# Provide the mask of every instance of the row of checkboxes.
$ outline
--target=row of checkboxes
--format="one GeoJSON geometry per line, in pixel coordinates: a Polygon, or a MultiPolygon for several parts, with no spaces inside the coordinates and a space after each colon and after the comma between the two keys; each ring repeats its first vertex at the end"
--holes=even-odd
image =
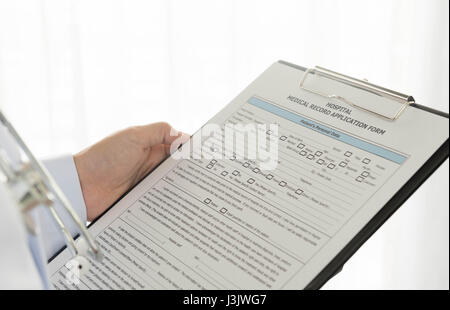
{"type": "MultiPolygon", "coordinates": [[[[205,198],[203,202],[208,205],[213,201],[209,198],[205,198]]],[[[225,208],[221,208],[219,211],[223,214],[225,214],[228,210],[225,208]]]]}
{"type": "MultiPolygon", "coordinates": [[[[287,136],[281,135],[279,139],[283,141],[285,141],[287,138],[287,136]]],[[[267,130],[266,133],[267,135],[271,135],[273,133],[272,130],[267,130]]]]}
{"type": "MultiPolygon", "coordinates": [[[[307,159],[314,160],[316,156],[317,157],[319,157],[324,154],[323,153],[322,151],[316,151],[313,155],[312,153],[308,154],[305,150],[301,150],[299,154],[302,156],[306,156],[307,159]]],[[[354,154],[352,152],[348,151],[347,150],[344,154],[344,156],[349,157],[350,157],[354,154]]],[[[365,158],[361,161],[365,164],[369,164],[371,161],[369,158],[365,158]]],[[[297,146],[297,148],[302,149],[306,146],[305,144],[301,143],[300,142],[297,146]]],[[[348,164],[344,161],[343,160],[340,164],[341,167],[344,167],[348,164]]],[[[317,160],[319,164],[323,164],[325,162],[321,160],[317,160]]]]}
{"type": "Polygon", "coordinates": [[[217,160],[214,160],[214,159],[210,161],[207,166],[207,169],[211,169],[217,162],[217,160]]]}
{"type": "MultiPolygon", "coordinates": [[[[283,135],[278,138],[282,141],[286,141],[287,140],[287,136],[283,135]]],[[[266,133],[267,135],[271,135],[273,133],[272,130],[267,130],[266,133]]]]}
{"type": "MultiPolygon", "coordinates": [[[[233,176],[239,176],[240,174],[241,173],[237,170],[234,170],[232,173],[233,176]]],[[[226,171],[224,171],[220,174],[223,176],[229,175],[228,174],[228,172],[226,171]]],[[[259,173],[260,170],[257,168],[256,167],[253,171],[256,173],[259,173]],[[255,170],[256,169],[258,170],[255,170]]],[[[269,174],[265,176],[267,177],[266,178],[270,179],[274,177],[273,176],[269,174]]]]}
{"type": "MultiPolygon", "coordinates": [[[[349,157],[350,157],[354,154],[352,152],[348,151],[347,150],[344,154],[344,156],[349,157]]],[[[365,158],[361,161],[365,164],[368,164],[372,161],[368,158],[365,158]]]]}
{"type": "MultiPolygon", "coordinates": [[[[318,159],[316,162],[317,164],[322,165],[326,165],[327,168],[331,169],[331,170],[335,168],[337,166],[333,163],[330,163],[326,164],[326,162],[322,159],[318,159]]],[[[345,167],[346,165],[345,161],[344,163],[343,161],[340,165],[341,167],[345,167]]]]}
{"type": "MultiPolygon", "coordinates": [[[[260,172],[260,169],[256,167],[252,169],[253,172],[257,174],[260,172]]],[[[244,169],[245,168],[249,168],[250,167],[250,163],[246,162],[243,164],[244,169]]]]}
{"type": "MultiPolygon", "coordinates": [[[[312,155],[312,153],[308,154],[306,151],[302,150],[299,154],[305,157],[310,160],[314,160],[317,158],[315,157],[320,157],[323,153],[324,152],[318,151],[312,155]]],[[[349,164],[345,161],[341,161],[339,164],[340,167],[344,168],[349,164]]],[[[323,159],[319,158],[316,162],[320,165],[326,164],[326,163],[323,159]]],[[[326,166],[330,169],[333,169],[337,166],[333,163],[330,163],[326,166]]],[[[366,158],[362,161],[365,163],[369,163],[371,159],[366,158]]],[[[297,146],[302,149],[305,145],[301,143],[297,146]]],[[[346,152],[346,156],[348,157],[352,155],[352,153],[350,152],[346,152]]]]}
{"type": "MultiPolygon", "coordinates": [[[[247,183],[252,184],[254,184],[256,180],[253,178],[249,178],[248,180],[247,178],[247,183]]],[[[287,182],[283,181],[278,182],[279,186],[284,187],[287,185],[287,182]]],[[[269,180],[272,180],[274,176],[272,174],[268,174],[264,177],[269,180]]],[[[239,176],[240,174],[238,170],[234,170],[232,173],[233,176],[239,176]]],[[[255,173],[259,173],[260,171],[260,169],[259,168],[255,168],[251,170],[255,173]]],[[[303,192],[303,190],[299,189],[298,188],[295,192],[298,194],[304,193],[303,192]]],[[[228,172],[226,171],[222,171],[221,175],[223,176],[227,176],[228,174],[228,172]]],[[[251,165],[247,162],[243,164],[244,167],[248,167],[251,165]]]]}
{"type": "MultiPolygon", "coordinates": [[[[308,156],[306,151],[301,151],[300,154],[302,156],[306,156],[307,159],[311,160],[315,160],[316,156],[318,156],[322,155],[322,152],[319,151],[314,154],[316,155],[310,154],[308,156]]],[[[322,165],[326,164],[325,160],[324,160],[320,158],[316,161],[317,164],[322,165]]],[[[331,163],[330,163],[326,166],[330,169],[334,169],[335,168],[335,164],[331,163]]]]}
{"type": "MultiPolygon", "coordinates": [[[[267,178],[265,179],[272,180],[274,176],[272,174],[268,174],[265,176],[267,178]]],[[[233,175],[238,176],[239,174],[239,172],[235,170],[233,173],[233,175]]],[[[253,178],[249,178],[248,180],[253,180],[254,182],[254,179],[253,178]]]]}
{"type": "MultiPolygon", "coordinates": [[[[287,182],[283,181],[281,181],[277,184],[279,184],[279,186],[284,187],[287,185],[287,182]]],[[[256,181],[255,180],[254,178],[250,178],[246,181],[250,184],[252,184],[256,181]]],[[[269,175],[265,177],[269,179],[271,179],[274,177],[271,175],[269,175]],[[270,176],[270,178],[268,177],[270,176]]]]}
{"type": "MultiPolygon", "coordinates": [[[[318,151],[313,155],[314,154],[309,154],[305,151],[300,151],[300,155],[302,156],[306,156],[307,159],[311,160],[315,160],[315,159],[323,154],[323,152],[319,151],[318,151]]],[[[349,164],[345,161],[340,161],[339,166],[344,168],[349,164]]],[[[318,159],[316,162],[320,165],[326,164],[324,163],[326,162],[322,159],[318,159]]],[[[333,169],[335,168],[335,164],[331,163],[327,165],[328,168],[333,169]]],[[[367,164],[370,163],[370,159],[366,158],[364,160],[363,158],[363,163],[367,164]]],[[[250,167],[250,163],[246,162],[242,165],[246,168],[250,167]]],[[[258,173],[261,171],[257,168],[253,168],[253,172],[258,173]]],[[[352,153],[348,152],[346,153],[350,153],[349,157],[352,153]]]]}
{"type": "MultiPolygon", "coordinates": [[[[288,182],[282,181],[281,181],[277,184],[282,187],[286,187],[287,183],[288,182]]],[[[255,180],[256,179],[250,178],[246,181],[250,184],[254,184],[255,180]]],[[[303,190],[299,189],[298,188],[295,192],[296,194],[301,195],[303,192],[303,190]]],[[[270,179],[274,178],[273,177],[272,175],[267,175],[270,176],[270,179]]]]}
{"type": "MultiPolygon", "coordinates": [[[[321,151],[316,151],[314,154],[315,156],[319,157],[324,153],[321,151]]],[[[305,147],[305,144],[301,143],[297,145],[297,148],[302,149],[305,147]]],[[[300,153],[304,152],[306,153],[305,151],[301,151],[300,153]]]]}
{"type": "Polygon", "coordinates": [[[363,171],[355,180],[358,182],[362,182],[365,178],[369,176],[369,172],[367,171],[363,171]]]}
{"type": "MultiPolygon", "coordinates": [[[[228,212],[228,209],[223,207],[219,210],[220,213],[225,214],[228,212]]],[[[298,189],[294,192],[299,195],[303,194],[303,190],[299,189],[298,189]]],[[[211,199],[207,198],[203,201],[207,204],[210,204],[211,203],[211,199]]]]}

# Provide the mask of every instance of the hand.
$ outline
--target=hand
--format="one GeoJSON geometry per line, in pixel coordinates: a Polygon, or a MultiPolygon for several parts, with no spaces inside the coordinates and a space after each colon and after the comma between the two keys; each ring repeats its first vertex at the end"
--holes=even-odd
{"type": "Polygon", "coordinates": [[[170,144],[182,135],[180,134],[171,136],[171,126],[166,123],[157,123],[148,125],[132,127],[121,131],[106,138],[75,155],[74,158],[87,211],[87,217],[90,222],[101,214],[131,187],[144,177],[147,173],[170,154],[170,144]]]}

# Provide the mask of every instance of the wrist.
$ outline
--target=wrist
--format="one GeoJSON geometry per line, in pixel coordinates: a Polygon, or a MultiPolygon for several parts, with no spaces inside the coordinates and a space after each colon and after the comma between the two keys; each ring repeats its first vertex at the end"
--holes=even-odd
{"type": "Polygon", "coordinates": [[[87,176],[85,168],[83,164],[83,155],[80,153],[76,153],[78,154],[73,155],[73,159],[78,176],[78,178],[80,185],[81,191],[86,208],[86,212],[87,218],[88,221],[92,221],[92,214],[88,211],[90,210],[89,205],[90,200],[88,196],[88,188],[90,187],[88,184],[88,176],[87,176]]]}

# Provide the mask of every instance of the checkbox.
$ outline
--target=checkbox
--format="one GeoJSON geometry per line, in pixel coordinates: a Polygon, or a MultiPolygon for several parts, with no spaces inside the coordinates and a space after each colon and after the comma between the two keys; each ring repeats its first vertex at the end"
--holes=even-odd
{"type": "Polygon", "coordinates": [[[273,178],[273,175],[269,174],[267,174],[266,177],[269,181],[270,180],[273,178]]]}
{"type": "Polygon", "coordinates": [[[316,161],[318,162],[317,163],[320,165],[324,164],[325,161],[321,159],[320,159],[316,161]]]}
{"type": "Polygon", "coordinates": [[[327,166],[329,169],[334,169],[335,168],[335,164],[331,163],[327,166]]]}
{"type": "Polygon", "coordinates": [[[223,215],[224,214],[227,212],[227,209],[225,208],[221,208],[220,211],[223,215]]]}
{"type": "Polygon", "coordinates": [[[285,136],[281,136],[280,139],[282,141],[284,141],[288,138],[285,136]]]}
{"type": "Polygon", "coordinates": [[[251,178],[250,178],[246,181],[250,184],[253,184],[255,181],[255,179],[251,178]]]}
{"type": "Polygon", "coordinates": [[[296,194],[301,195],[303,192],[303,190],[299,189],[298,188],[295,192],[296,194]]]}
{"type": "Polygon", "coordinates": [[[208,165],[207,166],[207,167],[205,168],[210,169],[214,166],[210,164],[208,165]]]}
{"type": "Polygon", "coordinates": [[[345,152],[344,156],[349,157],[352,155],[352,152],[348,151],[346,152],[345,152]]]}
{"type": "Polygon", "coordinates": [[[226,171],[222,171],[221,175],[224,176],[225,176],[229,173],[226,171]]]}
{"type": "Polygon", "coordinates": [[[243,167],[248,168],[250,165],[250,163],[246,162],[243,164],[243,167]]]}
{"type": "Polygon", "coordinates": [[[315,158],[314,155],[310,154],[307,156],[307,159],[312,160],[315,158]]]}
{"type": "Polygon", "coordinates": [[[364,180],[363,177],[359,176],[355,179],[357,182],[362,182],[364,180]]]}
{"type": "Polygon", "coordinates": [[[315,156],[319,156],[318,157],[322,155],[324,153],[320,151],[317,151],[315,154],[315,156]]]}
{"type": "Polygon", "coordinates": [[[347,166],[347,162],[343,161],[339,163],[339,166],[342,167],[346,167],[347,166]]]}
{"type": "Polygon", "coordinates": [[[282,182],[279,182],[279,185],[282,187],[284,187],[288,184],[284,181],[280,181],[282,182]]]}
{"type": "Polygon", "coordinates": [[[303,149],[305,146],[305,144],[301,143],[297,145],[298,148],[303,149]]]}
{"type": "Polygon", "coordinates": [[[239,171],[235,170],[231,173],[235,176],[238,176],[239,175],[239,171]]]}
{"type": "Polygon", "coordinates": [[[252,171],[255,173],[259,173],[260,171],[260,169],[258,168],[254,168],[252,171]]]}
{"type": "Polygon", "coordinates": [[[302,156],[306,156],[307,152],[305,151],[301,151],[300,154],[302,156]]]}
{"type": "Polygon", "coordinates": [[[363,177],[365,177],[369,176],[369,172],[367,171],[365,171],[361,173],[362,178],[363,177]]]}
{"type": "Polygon", "coordinates": [[[206,198],[204,201],[205,204],[209,204],[211,201],[211,199],[210,198],[206,198]]]}
{"type": "Polygon", "coordinates": [[[366,158],[364,158],[362,162],[365,164],[368,164],[372,161],[370,159],[366,158]]]}

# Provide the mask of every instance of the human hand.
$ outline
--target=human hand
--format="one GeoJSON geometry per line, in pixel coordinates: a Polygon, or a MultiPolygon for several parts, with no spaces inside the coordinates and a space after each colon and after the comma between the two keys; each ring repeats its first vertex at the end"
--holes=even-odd
{"type": "Polygon", "coordinates": [[[170,154],[170,144],[180,137],[181,133],[171,136],[171,126],[166,123],[157,123],[148,125],[131,127],[118,132],[106,138],[75,155],[74,158],[87,211],[87,217],[90,222],[101,214],[131,187],[144,177],[147,173],[170,154]]]}

